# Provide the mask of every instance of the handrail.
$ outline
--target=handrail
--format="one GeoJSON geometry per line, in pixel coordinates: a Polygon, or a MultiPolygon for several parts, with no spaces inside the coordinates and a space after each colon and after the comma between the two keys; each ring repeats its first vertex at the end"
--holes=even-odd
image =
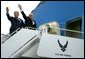
{"type": "MultiPolygon", "coordinates": [[[[80,33],[84,34],[84,32],[82,32],[74,30],[66,29],[60,28],[56,28],[57,31],[57,29],[62,30],[73,32],[80,33]]],[[[14,35],[17,31],[21,29],[22,28],[19,28],[17,29],[11,34],[6,38],[5,39],[2,43],[3,43],[7,40],[9,40],[7,39],[14,35]]],[[[38,28],[29,27],[25,27],[25,29],[26,29],[39,30],[40,32],[40,29],[38,28]]],[[[56,29],[54,27],[50,27],[53,29],[56,29]]],[[[3,35],[5,34],[0,34],[3,35]]]]}
{"type": "MultiPolygon", "coordinates": [[[[7,38],[9,38],[19,30],[21,28],[19,28],[17,29],[6,38],[5,37],[4,41],[0,42],[3,43],[7,40],[9,39],[7,38]]],[[[4,35],[4,34],[3,33],[3,35],[4,35]]]]}
{"type": "MultiPolygon", "coordinates": [[[[74,32],[81,33],[85,33],[83,32],[78,31],[74,30],[66,29],[61,28],[57,28],[57,29],[69,31],[74,32]]],[[[54,29],[56,28],[50,27],[54,29]]]]}
{"type": "MultiPolygon", "coordinates": [[[[20,28],[17,29],[6,38],[5,39],[5,40],[0,43],[3,43],[16,33],[19,32],[17,31],[23,28],[24,27],[20,28]]],[[[37,28],[29,27],[25,27],[25,29],[30,29],[39,30],[37,28]]],[[[4,35],[4,34],[3,33],[3,35],[4,35]]]]}

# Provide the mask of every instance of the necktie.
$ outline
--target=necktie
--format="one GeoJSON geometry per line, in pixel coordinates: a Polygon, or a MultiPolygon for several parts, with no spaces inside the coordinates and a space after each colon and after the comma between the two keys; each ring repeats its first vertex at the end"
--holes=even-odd
{"type": "Polygon", "coordinates": [[[18,17],[18,19],[21,24],[21,21],[18,17]]]}

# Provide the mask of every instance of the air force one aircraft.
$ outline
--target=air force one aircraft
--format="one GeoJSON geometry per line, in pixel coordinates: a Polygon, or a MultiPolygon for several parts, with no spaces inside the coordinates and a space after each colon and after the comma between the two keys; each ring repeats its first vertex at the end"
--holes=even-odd
{"type": "MultiPolygon", "coordinates": [[[[52,22],[51,22],[44,24],[39,27],[39,29],[33,30],[32,30],[28,28],[23,28],[19,30],[17,29],[14,33],[13,35],[13,33],[10,35],[3,35],[1,39],[1,58],[47,58],[45,57],[50,58],[69,58],[67,57],[72,58],[83,58],[84,56],[84,40],[79,38],[77,34],[77,37],[76,35],[72,37],[73,36],[69,37],[67,36],[63,36],[59,33],[61,33],[61,30],[63,30],[67,32],[66,30],[68,29],[60,29],[58,24],[56,24],[58,23],[54,21],[52,22]],[[56,53],[60,54],[64,54],[63,55],[65,54],[70,56],[64,56],[56,55],[56,53]],[[50,52],[44,52],[48,50],[50,52]],[[64,47],[66,45],[65,49],[64,47]],[[64,48],[65,50],[63,50],[64,48]],[[53,50],[50,50],[51,49],[53,50]],[[74,50],[71,50],[72,49],[74,50]],[[52,55],[53,54],[55,55],[52,55]],[[80,56],[77,56],[78,55],[80,56]]],[[[72,30],[71,30],[67,30],[71,32],[74,34],[79,32],[77,32],[72,30]],[[73,33],[74,31],[76,33],[73,33]]],[[[71,33],[70,35],[72,35],[71,33]]]]}
{"type": "Polygon", "coordinates": [[[55,1],[57,2],[51,1],[43,1],[35,8],[36,9],[31,12],[34,13],[34,19],[36,22],[38,26],[38,28],[36,28],[36,30],[29,29],[28,27],[20,29],[18,29],[11,34],[12,35],[7,34],[7,35],[2,34],[1,37],[1,58],[84,58],[84,14],[83,16],[84,11],[83,7],[84,5],[83,1],[55,1]]]}

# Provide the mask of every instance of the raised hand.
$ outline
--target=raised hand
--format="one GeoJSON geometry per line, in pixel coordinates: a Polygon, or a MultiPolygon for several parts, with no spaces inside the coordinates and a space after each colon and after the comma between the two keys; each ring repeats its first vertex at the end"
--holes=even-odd
{"type": "Polygon", "coordinates": [[[9,12],[9,8],[7,6],[6,8],[6,12],[9,12]]]}
{"type": "Polygon", "coordinates": [[[22,7],[19,3],[18,6],[21,11],[22,9],[22,7]]]}

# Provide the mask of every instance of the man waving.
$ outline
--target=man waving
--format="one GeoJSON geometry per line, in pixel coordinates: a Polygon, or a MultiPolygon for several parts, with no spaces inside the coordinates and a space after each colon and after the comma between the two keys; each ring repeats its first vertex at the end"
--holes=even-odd
{"type": "Polygon", "coordinates": [[[23,20],[18,17],[19,16],[19,12],[18,11],[14,11],[14,17],[10,16],[9,13],[9,9],[10,8],[6,7],[6,14],[8,19],[11,23],[10,34],[16,30],[16,29],[20,28],[25,27],[25,25],[23,21],[23,20]]]}
{"type": "Polygon", "coordinates": [[[29,27],[36,28],[36,23],[33,19],[33,16],[31,12],[29,15],[30,16],[26,16],[23,10],[22,11],[22,6],[19,4],[18,6],[20,10],[22,15],[23,15],[23,17],[25,20],[26,27],[29,27]]]}

